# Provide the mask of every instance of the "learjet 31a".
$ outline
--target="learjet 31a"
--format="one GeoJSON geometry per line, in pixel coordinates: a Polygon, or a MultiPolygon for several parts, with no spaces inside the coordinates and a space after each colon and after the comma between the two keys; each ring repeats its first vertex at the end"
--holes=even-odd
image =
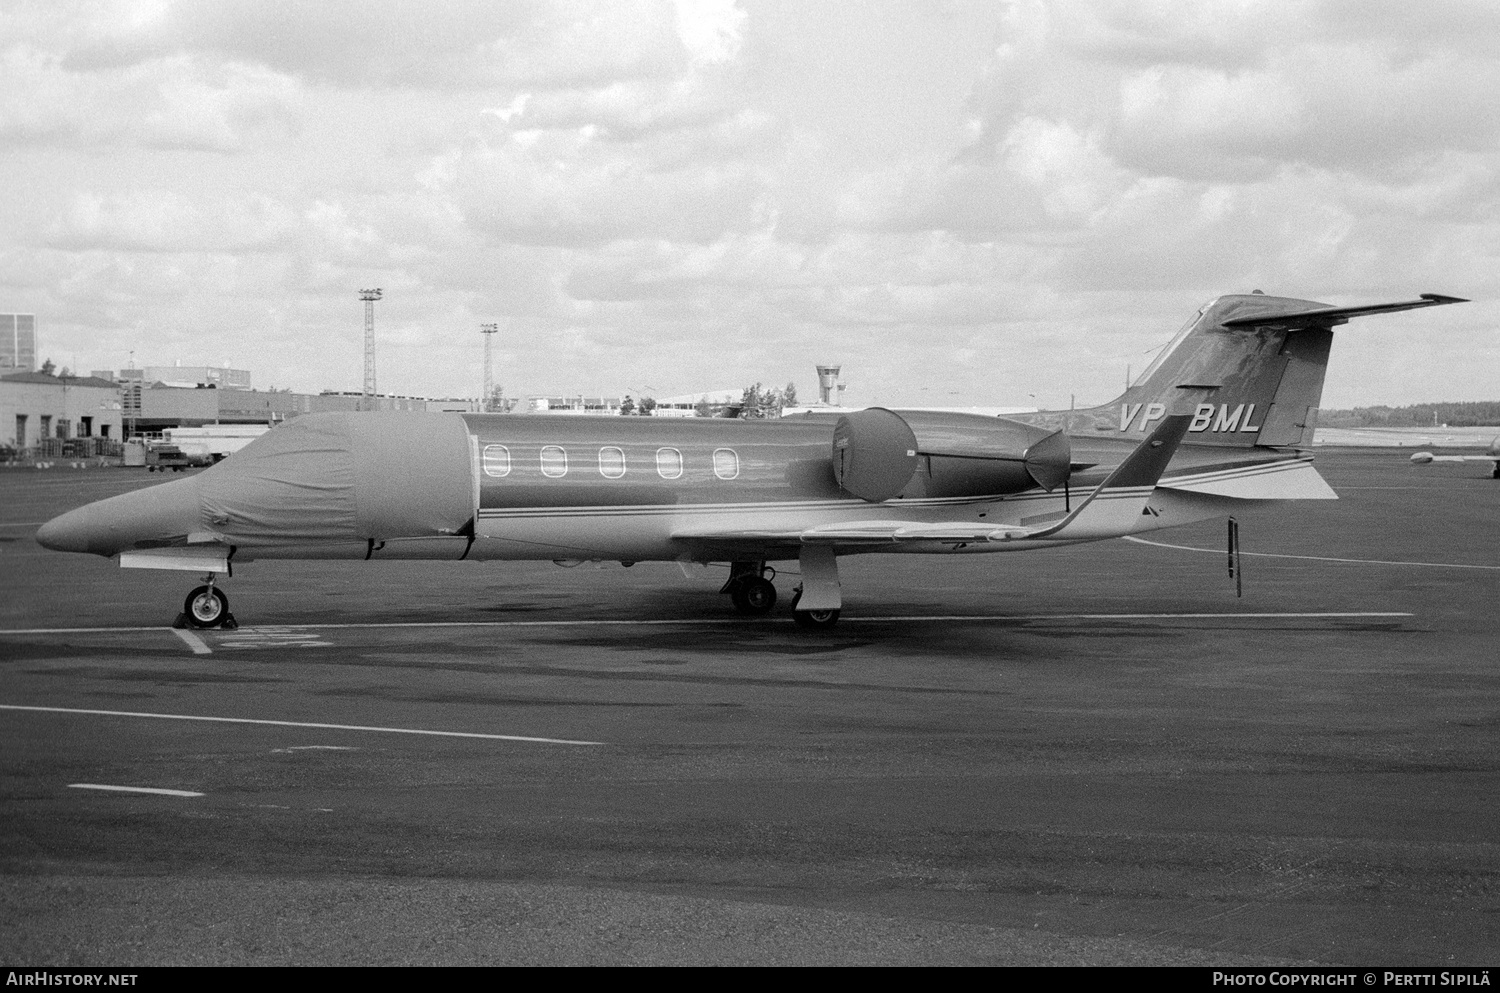
{"type": "Polygon", "coordinates": [[[202,628],[233,622],[217,578],[241,563],[267,559],[439,559],[729,563],[724,591],[743,614],[767,614],[778,599],[770,562],[796,561],[801,575],[792,615],[804,627],[831,627],[841,608],[838,556],[880,552],[949,554],[1041,549],[1148,532],[1217,517],[1273,501],[1337,499],[1303,450],[1310,446],[1334,327],[1354,318],[1464,301],[1431,293],[1405,302],[1343,307],[1257,294],[1223,296],[1204,306],[1125,393],[1103,407],[1002,416],[879,408],[763,421],[397,412],[328,413],[299,416],[198,475],[99,501],[47,521],[36,538],[48,548],[117,557],[122,566],[207,572],[206,582],[188,595],[181,621],[202,628]]]}

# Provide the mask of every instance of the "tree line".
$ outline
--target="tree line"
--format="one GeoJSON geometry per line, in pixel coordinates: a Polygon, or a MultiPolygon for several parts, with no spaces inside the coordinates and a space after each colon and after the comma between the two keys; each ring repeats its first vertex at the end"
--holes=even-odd
{"type": "MultiPolygon", "coordinates": [[[[784,389],[767,388],[760,381],[744,388],[739,403],[713,404],[705,397],[701,398],[695,406],[695,415],[699,417],[737,417],[742,419],[779,418],[784,408],[796,406],[797,402],[795,383],[788,383],[784,389]]],[[[657,406],[657,401],[651,397],[642,397],[639,402],[627,395],[622,402],[619,413],[625,416],[652,416],[657,406]]]]}
{"type": "Polygon", "coordinates": [[[1450,427],[1488,426],[1500,425],[1500,401],[1476,401],[1470,402],[1426,403],[1399,407],[1382,406],[1358,407],[1346,410],[1319,410],[1318,425],[1324,427],[1428,427],[1445,424],[1450,427]]]}

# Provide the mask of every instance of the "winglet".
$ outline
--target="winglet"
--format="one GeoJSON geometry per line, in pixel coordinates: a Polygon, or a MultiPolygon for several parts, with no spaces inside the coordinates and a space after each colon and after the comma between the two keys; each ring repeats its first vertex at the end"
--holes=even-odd
{"type": "MultiPolygon", "coordinates": [[[[1156,427],[1105,479],[1088,498],[1058,524],[1040,531],[1007,535],[1012,540],[1027,539],[1071,540],[1122,536],[1133,530],[1157,484],[1186,434],[1194,416],[1190,412],[1165,416],[1156,427]]],[[[1186,388],[1196,393],[1205,388],[1186,388]]]]}

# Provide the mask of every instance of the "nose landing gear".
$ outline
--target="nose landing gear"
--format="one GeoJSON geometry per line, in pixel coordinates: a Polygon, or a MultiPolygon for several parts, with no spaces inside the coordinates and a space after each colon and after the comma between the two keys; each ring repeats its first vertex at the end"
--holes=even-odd
{"type": "Polygon", "coordinates": [[[215,575],[210,572],[205,579],[205,584],[192,590],[185,599],[182,612],[173,627],[190,626],[200,628],[222,627],[228,629],[238,628],[237,623],[228,609],[228,597],[214,585],[215,575]]]}

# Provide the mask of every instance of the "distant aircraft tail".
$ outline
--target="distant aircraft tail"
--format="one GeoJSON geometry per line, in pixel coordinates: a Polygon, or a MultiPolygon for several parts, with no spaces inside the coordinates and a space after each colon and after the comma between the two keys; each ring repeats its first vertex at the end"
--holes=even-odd
{"type": "Polygon", "coordinates": [[[1085,412],[1084,425],[1073,419],[1073,434],[1143,437],[1165,416],[1180,386],[1212,388],[1212,394],[1196,406],[1184,444],[1248,447],[1303,447],[1311,445],[1332,339],[1332,328],[1358,316],[1401,311],[1467,301],[1454,297],[1423,293],[1418,300],[1354,307],[1333,307],[1315,302],[1256,294],[1222,296],[1204,306],[1132,385],[1117,400],[1085,412]]]}

